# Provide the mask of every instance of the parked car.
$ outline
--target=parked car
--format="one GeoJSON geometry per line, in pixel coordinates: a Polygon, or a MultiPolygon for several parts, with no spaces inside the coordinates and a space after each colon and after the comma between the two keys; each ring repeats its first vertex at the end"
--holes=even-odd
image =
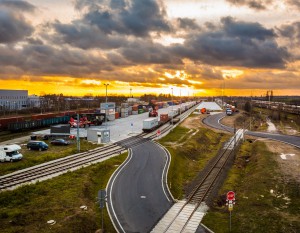
{"type": "Polygon", "coordinates": [[[38,151],[46,150],[48,149],[48,145],[45,142],[41,141],[29,141],[27,144],[27,148],[30,150],[40,150],[38,151]]]}
{"type": "Polygon", "coordinates": [[[56,145],[69,145],[70,143],[70,142],[63,139],[56,139],[52,141],[51,140],[51,144],[56,145]]]}

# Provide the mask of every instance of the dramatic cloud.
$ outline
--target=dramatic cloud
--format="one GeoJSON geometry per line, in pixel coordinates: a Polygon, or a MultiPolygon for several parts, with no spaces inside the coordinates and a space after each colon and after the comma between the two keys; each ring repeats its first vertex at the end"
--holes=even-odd
{"type": "Polygon", "coordinates": [[[257,23],[249,23],[236,21],[229,17],[221,19],[222,27],[217,30],[204,32],[202,33],[189,35],[183,45],[178,44],[172,46],[172,50],[177,56],[184,57],[197,61],[201,61],[206,64],[222,66],[226,65],[247,67],[274,68],[283,68],[289,55],[286,49],[278,46],[275,40],[275,35],[273,31],[266,29],[261,25],[257,23]]]}
{"type": "Polygon", "coordinates": [[[78,22],[74,22],[71,24],[62,24],[57,22],[52,25],[58,34],[51,38],[54,43],[66,43],[79,48],[86,49],[93,48],[110,49],[114,49],[123,46],[127,43],[127,39],[117,34],[111,35],[113,34],[108,34],[98,29],[99,28],[78,22]]]}
{"type": "Polygon", "coordinates": [[[177,20],[179,24],[179,27],[183,29],[195,30],[200,29],[200,28],[195,19],[185,18],[178,18],[177,20]]]}
{"type": "Polygon", "coordinates": [[[281,26],[278,30],[281,36],[285,38],[288,38],[289,40],[290,41],[299,45],[300,45],[300,22],[295,22],[291,24],[288,24],[281,26]]]}
{"type": "Polygon", "coordinates": [[[101,70],[107,70],[112,69],[108,61],[99,54],[95,55],[85,51],[77,49],[70,49],[62,47],[58,49],[48,45],[36,44],[30,44],[21,49],[15,49],[11,47],[0,47],[0,55],[1,73],[7,73],[4,71],[13,67],[17,67],[18,73],[22,70],[22,75],[46,75],[50,76],[57,75],[78,77],[87,75],[100,74],[101,70]]]}
{"type": "Polygon", "coordinates": [[[25,1],[17,0],[0,0],[0,7],[5,7],[9,8],[13,10],[23,11],[32,12],[36,9],[35,6],[25,1]]]}
{"type": "Polygon", "coordinates": [[[298,7],[297,8],[299,11],[300,9],[300,1],[298,0],[286,0],[286,2],[292,6],[298,7]]]}
{"type": "Polygon", "coordinates": [[[225,0],[228,2],[234,5],[241,6],[247,6],[252,9],[259,10],[266,10],[268,5],[270,4],[271,0],[225,0]]]}
{"type": "Polygon", "coordinates": [[[18,12],[14,12],[4,8],[0,8],[0,43],[12,43],[23,39],[27,36],[31,35],[32,31],[33,33],[33,28],[30,24],[26,22],[25,18],[20,14],[18,12]]]}
{"type": "Polygon", "coordinates": [[[149,40],[150,41],[140,40],[136,40],[128,45],[127,47],[120,49],[121,52],[125,58],[133,62],[133,63],[142,64],[168,64],[172,63],[179,64],[181,63],[181,60],[175,57],[168,51],[166,47],[160,44],[154,43],[153,43],[149,40]]]}

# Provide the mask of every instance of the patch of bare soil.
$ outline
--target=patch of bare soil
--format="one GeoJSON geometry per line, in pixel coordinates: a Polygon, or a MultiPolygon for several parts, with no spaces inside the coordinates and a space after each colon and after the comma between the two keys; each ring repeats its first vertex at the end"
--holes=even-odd
{"type": "Polygon", "coordinates": [[[202,121],[201,116],[204,116],[202,115],[198,115],[200,116],[193,117],[189,117],[184,120],[181,124],[181,126],[185,127],[189,129],[196,129],[201,125],[199,124],[203,122],[202,121]]]}
{"type": "Polygon", "coordinates": [[[300,149],[297,148],[287,144],[278,142],[278,141],[265,140],[265,142],[267,146],[270,151],[276,154],[276,160],[278,163],[282,173],[284,176],[286,181],[287,180],[293,179],[300,183],[300,149]]]}

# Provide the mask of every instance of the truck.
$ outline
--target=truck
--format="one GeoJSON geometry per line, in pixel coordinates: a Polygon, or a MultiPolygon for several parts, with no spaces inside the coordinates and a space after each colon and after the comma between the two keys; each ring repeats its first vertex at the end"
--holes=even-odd
{"type": "Polygon", "coordinates": [[[23,157],[23,155],[18,151],[22,149],[21,148],[19,145],[13,144],[12,145],[8,145],[0,146],[0,161],[3,162],[9,161],[10,162],[21,160],[23,157]]]}
{"type": "Polygon", "coordinates": [[[231,114],[232,116],[232,110],[229,106],[227,109],[226,107],[226,115],[230,116],[231,114]]]}

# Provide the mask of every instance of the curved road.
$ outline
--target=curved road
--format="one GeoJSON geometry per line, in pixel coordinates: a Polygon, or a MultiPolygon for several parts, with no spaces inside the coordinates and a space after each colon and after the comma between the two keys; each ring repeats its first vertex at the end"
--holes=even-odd
{"type": "Polygon", "coordinates": [[[109,213],[118,232],[149,232],[170,207],[174,203],[166,186],[166,178],[167,168],[170,162],[170,157],[166,151],[152,141],[149,141],[131,149],[127,159],[117,170],[113,175],[110,180],[107,187],[108,203],[107,205],[109,213]]]}
{"type": "MultiPolygon", "coordinates": [[[[296,136],[277,134],[266,133],[260,132],[246,131],[246,134],[257,137],[268,138],[270,139],[279,141],[290,144],[299,148],[300,148],[300,137],[296,136]]],[[[230,127],[221,124],[220,121],[226,114],[224,113],[219,113],[221,114],[217,114],[211,115],[203,120],[204,124],[217,129],[222,130],[228,131],[233,133],[234,129],[230,127]]]]}

